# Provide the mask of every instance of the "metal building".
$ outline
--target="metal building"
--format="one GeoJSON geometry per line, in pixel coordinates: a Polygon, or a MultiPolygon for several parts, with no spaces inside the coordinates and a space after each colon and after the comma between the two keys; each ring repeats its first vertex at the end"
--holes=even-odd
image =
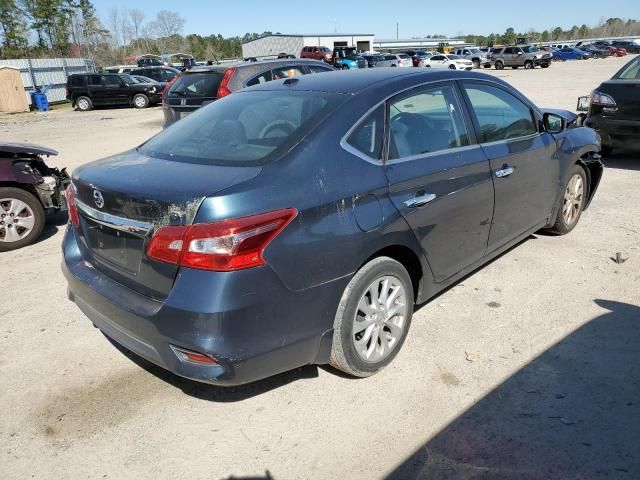
{"type": "Polygon", "coordinates": [[[333,33],[331,34],[306,34],[302,35],[276,34],[264,36],[257,39],[246,42],[242,44],[242,52],[243,58],[256,57],[254,58],[274,57],[281,53],[291,54],[299,57],[303,47],[308,46],[323,46],[332,49],[338,46],[351,46],[355,47],[360,51],[369,51],[373,46],[375,38],[374,34],[333,33]]]}
{"type": "Polygon", "coordinates": [[[453,38],[414,38],[410,39],[382,39],[373,42],[373,46],[376,51],[386,52],[389,51],[393,52],[411,50],[431,50],[437,48],[443,44],[453,47],[469,45],[463,39],[453,38]]]}

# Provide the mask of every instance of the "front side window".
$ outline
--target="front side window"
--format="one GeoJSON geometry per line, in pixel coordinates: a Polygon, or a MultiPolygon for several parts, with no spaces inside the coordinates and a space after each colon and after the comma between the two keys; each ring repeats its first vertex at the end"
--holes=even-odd
{"type": "Polygon", "coordinates": [[[104,77],[105,83],[106,86],[111,87],[118,87],[120,86],[122,82],[119,76],[115,75],[108,75],[104,77]]]}
{"type": "Polygon", "coordinates": [[[459,105],[453,90],[449,85],[421,90],[398,100],[392,100],[389,105],[389,160],[397,159],[436,152],[469,145],[469,140],[459,105]]]}
{"type": "Polygon", "coordinates": [[[137,149],[144,155],[175,161],[201,164],[243,166],[264,164],[292,148],[318,123],[347,100],[348,96],[339,94],[280,91],[248,91],[228,96],[223,101],[215,102],[198,110],[155,136],[137,149]]]}
{"type": "Polygon", "coordinates": [[[384,119],[385,108],[383,104],[362,121],[349,137],[347,143],[365,155],[375,160],[380,159],[382,147],[382,138],[384,130],[384,119]]]}
{"type": "Polygon", "coordinates": [[[640,79],[640,60],[636,60],[623,68],[618,75],[613,78],[625,79],[629,80],[630,79],[640,79]]]}
{"type": "Polygon", "coordinates": [[[499,141],[522,137],[538,133],[535,125],[530,107],[509,93],[499,88],[487,85],[473,84],[467,84],[464,88],[468,96],[480,128],[482,142],[490,142],[499,141]]]}

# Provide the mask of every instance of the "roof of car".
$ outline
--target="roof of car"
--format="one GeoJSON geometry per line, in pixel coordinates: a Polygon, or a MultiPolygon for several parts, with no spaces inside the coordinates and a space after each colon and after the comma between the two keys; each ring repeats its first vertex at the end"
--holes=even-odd
{"type": "Polygon", "coordinates": [[[329,65],[325,62],[320,60],[298,58],[286,59],[278,59],[260,60],[256,62],[243,61],[212,65],[194,67],[183,73],[198,73],[214,71],[223,71],[229,68],[255,67],[258,65],[270,65],[275,66],[279,65],[302,64],[314,64],[329,65]]]}
{"type": "Polygon", "coordinates": [[[410,77],[414,76],[425,82],[460,78],[463,74],[465,78],[488,79],[496,82],[496,77],[485,74],[468,71],[464,72],[444,70],[436,71],[429,69],[414,69],[373,68],[358,70],[346,70],[296,77],[296,82],[291,82],[291,78],[284,80],[277,80],[250,87],[251,90],[280,90],[293,88],[306,91],[321,91],[355,95],[375,85],[398,83],[404,83],[410,77]]]}

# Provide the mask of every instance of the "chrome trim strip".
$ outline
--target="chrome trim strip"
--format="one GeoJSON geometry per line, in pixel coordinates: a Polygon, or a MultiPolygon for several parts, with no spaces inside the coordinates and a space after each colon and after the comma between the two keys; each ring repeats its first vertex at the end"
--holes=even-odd
{"type": "Polygon", "coordinates": [[[76,203],[79,210],[80,210],[92,220],[102,225],[121,231],[143,237],[153,228],[154,224],[129,219],[105,213],[95,209],[76,199],[76,203]]]}

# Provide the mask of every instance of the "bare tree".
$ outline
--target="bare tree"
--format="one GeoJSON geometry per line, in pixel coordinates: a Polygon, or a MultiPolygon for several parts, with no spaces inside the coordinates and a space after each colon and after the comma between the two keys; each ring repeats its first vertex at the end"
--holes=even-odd
{"type": "Polygon", "coordinates": [[[132,29],[132,35],[135,40],[139,39],[143,31],[143,23],[145,16],[144,12],[138,9],[130,9],[128,12],[130,22],[132,29]]]}
{"type": "Polygon", "coordinates": [[[156,19],[153,23],[157,34],[160,37],[170,37],[173,35],[179,35],[183,29],[185,21],[177,12],[172,12],[164,10],[158,12],[156,19]]]}

